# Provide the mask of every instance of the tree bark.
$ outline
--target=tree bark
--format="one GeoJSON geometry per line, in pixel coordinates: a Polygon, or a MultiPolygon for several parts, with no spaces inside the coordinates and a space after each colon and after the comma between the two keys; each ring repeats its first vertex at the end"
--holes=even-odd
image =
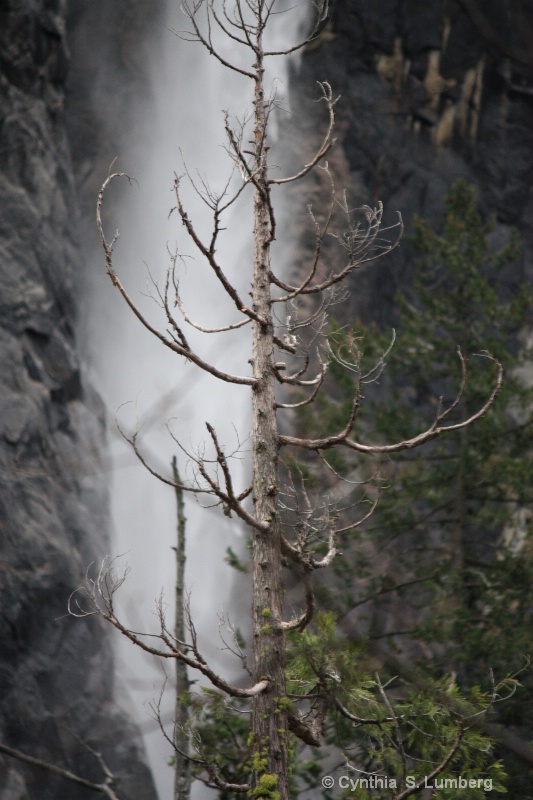
{"type": "MultiPolygon", "coordinates": [[[[175,667],[176,688],[175,699],[175,714],[174,743],[176,748],[175,759],[174,788],[174,800],[189,800],[192,779],[191,770],[191,762],[188,757],[189,751],[189,740],[186,728],[188,720],[188,703],[184,703],[183,694],[189,691],[190,686],[186,663],[176,658],[175,667]]],[[[186,539],[186,519],[184,509],[183,491],[180,487],[180,478],[178,470],[176,456],[172,462],[173,477],[176,485],[175,489],[177,506],[177,543],[176,548],[175,637],[179,643],[185,640],[185,617],[184,578],[186,555],[185,543],[186,539]]]]}
{"type": "Polygon", "coordinates": [[[253,499],[256,519],[268,523],[268,531],[255,530],[253,538],[253,647],[254,683],[266,677],[270,683],[270,688],[253,699],[252,726],[254,760],[253,767],[253,796],[288,799],[288,725],[285,704],[279,702],[285,695],[285,649],[284,634],[280,625],[283,600],[280,521],[278,511],[278,454],[279,448],[275,400],[275,360],[270,275],[270,246],[273,236],[273,222],[269,200],[264,87],[263,83],[264,73],[261,32],[258,32],[255,69],[254,129],[256,178],[255,182],[254,229],[255,246],[253,288],[253,310],[262,322],[254,322],[253,345],[253,370],[256,381],[253,393],[253,499]]]}

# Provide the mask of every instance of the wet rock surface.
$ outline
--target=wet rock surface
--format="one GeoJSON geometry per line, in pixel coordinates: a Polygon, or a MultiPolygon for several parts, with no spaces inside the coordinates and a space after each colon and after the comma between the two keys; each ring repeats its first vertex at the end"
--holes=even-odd
{"type": "MultiPolygon", "coordinates": [[[[0,4],[0,106],[2,110],[0,146],[0,470],[0,741],[100,783],[104,777],[95,757],[83,747],[83,742],[98,750],[117,775],[123,795],[149,799],[156,796],[135,730],[113,702],[113,665],[109,635],[96,620],[75,620],[67,615],[67,599],[82,581],[89,563],[100,560],[109,550],[107,483],[104,462],[104,409],[81,368],[75,332],[82,295],[84,260],[80,244],[79,208],[84,201],[78,178],[82,157],[91,158],[77,139],[74,163],[67,122],[73,106],[64,107],[69,64],[77,59],[69,50],[66,2],[22,1],[0,4]]],[[[5,800],[90,797],[94,793],[0,754],[0,796],[5,800]]],[[[94,140],[99,122],[94,120],[84,139],[94,140]]],[[[79,132],[87,120],[75,120],[79,132]]],[[[86,87],[78,87],[78,101],[86,87]]]]}

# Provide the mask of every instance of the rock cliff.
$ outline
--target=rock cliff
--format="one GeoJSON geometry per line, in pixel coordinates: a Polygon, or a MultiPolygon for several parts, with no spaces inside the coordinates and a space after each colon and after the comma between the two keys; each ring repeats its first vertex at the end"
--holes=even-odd
{"type": "MultiPolygon", "coordinates": [[[[473,0],[429,0],[423,3],[404,0],[334,0],[330,21],[319,39],[308,48],[290,86],[295,119],[306,118],[306,137],[313,138],[319,126],[320,105],[312,107],[310,101],[316,98],[316,81],[328,80],[339,99],[337,106],[337,145],[329,157],[340,188],[349,187],[354,204],[383,202],[389,221],[399,209],[409,229],[413,214],[424,216],[435,226],[441,220],[443,201],[453,181],[460,177],[477,186],[483,212],[496,214],[500,239],[505,238],[509,226],[516,226],[524,239],[524,259],[519,273],[502,276],[508,282],[533,279],[533,239],[530,228],[533,215],[533,143],[530,133],[533,123],[533,57],[530,44],[533,33],[533,10],[527,0],[513,0],[506,4],[473,0]]],[[[381,323],[390,321],[395,290],[409,279],[409,248],[404,244],[389,260],[368,269],[353,294],[351,312],[381,323]]]]}
{"type": "MultiPolygon", "coordinates": [[[[108,552],[107,488],[102,457],[104,442],[104,409],[80,366],[76,328],[82,297],[84,261],[80,243],[79,210],[83,197],[78,180],[82,164],[94,158],[86,143],[98,144],[103,122],[96,117],[72,119],[74,104],[64,105],[70,60],[76,61],[76,52],[69,53],[66,1],[30,0],[14,3],[6,0],[0,4],[0,88],[2,115],[0,139],[0,309],[0,470],[0,741],[98,782],[104,779],[96,759],[82,744],[98,749],[119,777],[124,794],[148,800],[156,795],[134,730],[113,702],[113,664],[109,636],[95,620],[74,620],[66,614],[68,596],[81,582],[88,565],[108,552]],[[67,122],[77,133],[74,164],[67,122]]],[[[5,800],[85,798],[95,794],[14,759],[0,756],[0,796],[5,800]]],[[[69,86],[77,101],[88,105],[88,85],[69,86]]],[[[73,40],[77,17],[70,20],[73,40]]],[[[121,30],[115,22],[114,37],[120,38],[121,30]]]]}

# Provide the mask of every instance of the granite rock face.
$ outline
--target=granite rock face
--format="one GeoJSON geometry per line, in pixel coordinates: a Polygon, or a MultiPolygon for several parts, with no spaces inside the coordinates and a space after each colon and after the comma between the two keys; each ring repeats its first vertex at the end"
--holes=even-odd
{"type": "MultiPolygon", "coordinates": [[[[66,615],[68,596],[81,584],[88,564],[103,557],[109,550],[107,492],[102,456],[104,444],[104,408],[81,370],[75,331],[80,303],[84,264],[79,242],[79,193],[66,124],[65,92],[69,63],[66,2],[62,0],[4,0],[0,5],[0,208],[0,470],[0,742],[99,782],[104,779],[95,757],[83,747],[82,741],[99,750],[120,779],[124,796],[155,798],[152,780],[143,760],[139,739],[113,701],[113,665],[109,635],[96,620],[76,620],[66,615]]],[[[3,800],[86,798],[94,793],[0,754],[0,795],[3,800]]]]}
{"type": "MultiPolygon", "coordinates": [[[[341,97],[337,105],[337,146],[328,156],[340,188],[349,187],[354,204],[383,202],[389,222],[399,209],[408,227],[415,212],[437,225],[441,220],[443,203],[453,181],[460,177],[477,186],[483,212],[497,215],[499,236],[504,239],[510,225],[518,228],[525,242],[524,258],[520,273],[503,276],[506,281],[533,280],[533,181],[533,57],[530,45],[533,29],[533,8],[526,0],[504,3],[473,0],[429,0],[423,3],[407,0],[335,0],[327,29],[303,56],[301,67],[291,84],[296,119],[306,118],[306,136],[313,138],[321,120],[320,106],[310,106],[310,99],[316,99],[316,81],[327,80],[341,97]]],[[[350,312],[381,323],[390,322],[395,290],[409,279],[409,248],[404,244],[392,257],[368,269],[353,292],[350,312]]]]}

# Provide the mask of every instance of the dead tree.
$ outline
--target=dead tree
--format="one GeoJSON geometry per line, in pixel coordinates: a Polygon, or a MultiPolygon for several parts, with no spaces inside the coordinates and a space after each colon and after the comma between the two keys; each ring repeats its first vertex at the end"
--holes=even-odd
{"type": "Polygon", "coordinates": [[[343,285],[355,271],[396,248],[402,233],[401,217],[391,228],[382,227],[382,207],[351,210],[344,196],[337,197],[325,158],[334,144],[335,97],[328,82],[319,84],[319,98],[328,116],[323,142],[296,174],[273,178],[269,162],[268,125],[276,100],[265,88],[265,60],[291,54],[318,36],[327,15],[327,0],[315,0],[315,23],[308,38],[283,51],[268,50],[264,43],[265,31],[275,10],[275,0],[237,0],[231,7],[213,0],[196,0],[183,6],[190,28],[180,36],[200,44],[226,68],[239,73],[253,89],[251,118],[233,126],[226,116],[227,151],[233,163],[233,177],[219,195],[204,184],[197,189],[213,215],[210,238],[202,238],[184,203],[181,178],[174,178],[176,210],[186,233],[223,288],[238,320],[220,328],[207,328],[190,318],[179,291],[179,252],[173,257],[164,285],[156,290],[167,325],[160,328],[141,311],[117,274],[113,258],[118,232],[110,240],[104,230],[102,208],[106,190],[122,173],[111,174],[100,189],[97,217],[109,277],[135,316],[166,348],[223,382],[239,385],[250,392],[252,409],[252,476],[248,487],[236,487],[232,473],[231,453],[226,452],[212,423],[206,423],[207,443],[201,453],[186,453],[193,472],[189,481],[159,474],[144,455],[136,436],[129,440],[137,455],[150,472],[169,485],[196,496],[213,498],[224,513],[247,525],[252,541],[253,593],[251,603],[253,646],[249,687],[234,686],[211,667],[202,655],[194,624],[188,612],[186,633],[172,634],[165,621],[163,605],[159,605],[159,632],[149,638],[130,630],[117,618],[112,597],[124,579],[115,577],[108,562],[85,589],[88,606],[78,597],[70,603],[72,614],[97,614],[113,624],[120,632],[148,653],[175,660],[198,672],[228,697],[248,701],[251,707],[251,753],[248,783],[229,784],[205,757],[199,743],[194,761],[205,769],[208,784],[231,792],[288,800],[289,756],[289,731],[308,744],[319,745],[329,702],[349,719],[355,718],[330,692],[327,675],[318,675],[311,712],[304,720],[295,704],[286,702],[285,632],[303,630],[314,616],[313,571],[329,567],[337,554],[337,537],[342,529],[334,506],[322,511],[319,536],[315,518],[304,502],[297,509],[291,530],[282,520],[292,490],[281,484],[280,467],[281,452],[296,448],[318,456],[334,447],[352,450],[363,458],[417,447],[445,433],[469,426],[485,413],[495,399],[501,380],[501,367],[497,364],[493,391],[483,406],[472,416],[456,424],[447,424],[448,413],[459,403],[467,377],[462,355],[463,379],[452,408],[439,407],[431,426],[411,439],[388,444],[359,441],[356,428],[364,378],[356,354],[352,360],[328,350],[323,334],[329,307],[343,298],[343,285]],[[316,245],[307,273],[296,283],[287,282],[271,262],[271,248],[277,234],[273,190],[303,179],[315,169],[323,170],[332,189],[327,214],[319,216],[308,210],[316,245]],[[312,440],[279,432],[278,417],[287,409],[313,402],[322,386],[331,357],[341,360],[354,376],[354,398],[346,422],[337,433],[312,440]],[[251,303],[239,294],[220,261],[217,251],[229,210],[248,191],[253,197],[254,259],[250,265],[251,303]],[[250,371],[244,364],[242,374],[230,374],[222,364],[211,363],[188,342],[186,324],[208,334],[230,335],[234,329],[249,326],[252,351],[250,371]],[[291,619],[284,619],[284,563],[296,564],[303,579],[302,612],[291,619]],[[216,46],[220,33],[250,54],[251,67],[230,62],[216,46]],[[324,257],[324,239],[330,234],[336,236],[343,253],[343,267],[330,269],[324,257]],[[290,403],[283,390],[294,386],[307,393],[307,398],[290,403]],[[336,230],[334,220],[340,212],[346,227],[342,234],[336,230]],[[317,346],[312,351],[304,330],[313,331],[317,346]],[[327,542],[327,553],[317,555],[318,540],[327,542]]]}
{"type": "MultiPolygon", "coordinates": [[[[176,687],[175,694],[175,713],[173,746],[176,752],[175,761],[175,776],[174,795],[177,800],[189,800],[191,783],[192,779],[188,728],[189,716],[187,705],[184,701],[184,696],[190,691],[190,683],[188,677],[186,664],[181,659],[176,659],[175,666],[176,687]]],[[[186,601],[185,578],[186,544],[186,523],[183,493],[181,487],[176,456],[172,461],[172,475],[176,485],[177,525],[176,566],[175,639],[182,642],[186,636],[185,623],[185,609],[186,601]]]]}

